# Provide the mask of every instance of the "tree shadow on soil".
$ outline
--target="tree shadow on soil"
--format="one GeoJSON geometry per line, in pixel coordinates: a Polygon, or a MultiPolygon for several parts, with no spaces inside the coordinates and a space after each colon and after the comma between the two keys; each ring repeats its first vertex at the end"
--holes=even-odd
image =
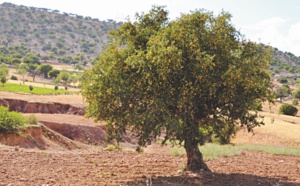
{"type": "MultiPolygon", "coordinates": [[[[299,183],[287,182],[288,178],[286,177],[270,178],[257,176],[253,175],[243,174],[236,174],[210,173],[199,173],[201,174],[189,175],[184,175],[172,176],[166,177],[162,176],[151,178],[152,186],[187,186],[185,185],[192,186],[202,186],[200,185],[209,186],[252,186],[256,185],[269,186],[299,186],[299,183]]],[[[150,182],[150,178],[145,178],[144,181],[136,181],[128,182],[124,185],[133,186],[143,186],[150,182]]]]}

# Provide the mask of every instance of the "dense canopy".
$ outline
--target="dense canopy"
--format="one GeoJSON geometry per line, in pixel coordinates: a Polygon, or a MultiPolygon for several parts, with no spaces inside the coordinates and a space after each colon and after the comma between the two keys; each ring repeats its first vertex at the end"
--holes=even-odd
{"type": "Polygon", "coordinates": [[[112,43],[100,54],[99,59],[91,70],[86,71],[81,86],[83,95],[88,103],[87,116],[100,120],[107,121],[107,130],[111,137],[120,140],[122,134],[128,130],[133,132],[138,137],[140,146],[145,146],[158,136],[165,130],[165,140],[178,140],[184,143],[188,158],[187,167],[191,170],[209,170],[203,161],[202,155],[197,146],[204,143],[204,139],[207,135],[214,134],[224,141],[228,141],[238,125],[245,125],[249,130],[263,123],[257,117],[257,112],[251,111],[253,103],[265,101],[270,99],[271,89],[269,67],[271,59],[271,51],[266,47],[243,39],[241,35],[230,22],[231,14],[224,12],[215,17],[212,12],[197,10],[189,14],[183,14],[177,20],[169,22],[167,17],[168,13],[164,8],[154,6],[148,14],[136,14],[136,22],[128,22],[124,24],[117,30],[111,33],[112,43]]]}

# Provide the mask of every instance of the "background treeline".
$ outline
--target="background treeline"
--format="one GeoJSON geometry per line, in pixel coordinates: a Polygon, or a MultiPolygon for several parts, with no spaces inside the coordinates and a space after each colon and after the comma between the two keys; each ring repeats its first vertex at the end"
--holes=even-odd
{"type": "Polygon", "coordinates": [[[110,30],[118,28],[122,23],[113,21],[114,20],[101,21],[98,19],[89,17],[85,17],[71,13],[61,12],[44,8],[37,8],[33,7],[19,6],[9,3],[2,3],[0,7],[0,58],[1,62],[6,61],[13,62],[11,63],[17,62],[21,59],[26,57],[29,53],[33,53],[41,59],[46,60],[59,61],[65,63],[76,63],[79,59],[82,64],[86,64],[97,56],[103,47],[109,43],[107,32],[110,30]]]}

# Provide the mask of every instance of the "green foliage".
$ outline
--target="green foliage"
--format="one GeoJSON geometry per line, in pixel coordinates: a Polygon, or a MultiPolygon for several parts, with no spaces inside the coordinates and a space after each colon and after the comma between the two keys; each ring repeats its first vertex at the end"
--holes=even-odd
{"type": "Polygon", "coordinates": [[[52,69],[53,71],[53,66],[48,64],[43,64],[39,66],[38,69],[39,69],[41,73],[43,73],[45,78],[48,78],[48,74],[52,69]]]}
{"type": "Polygon", "coordinates": [[[203,153],[205,161],[206,160],[213,160],[219,158],[217,157],[231,156],[235,156],[240,154],[241,150],[238,146],[228,145],[221,145],[212,143],[208,143],[203,146],[200,147],[200,148],[203,153]]]}
{"type": "Polygon", "coordinates": [[[256,151],[260,151],[276,155],[294,156],[300,156],[300,148],[285,147],[279,146],[272,146],[254,145],[249,145],[245,144],[247,145],[241,145],[235,146],[238,148],[242,150],[249,150],[256,151]]]}
{"type": "Polygon", "coordinates": [[[56,78],[60,73],[60,71],[56,69],[54,69],[50,71],[49,72],[48,74],[50,78],[56,78]]]}
{"type": "Polygon", "coordinates": [[[9,72],[9,68],[7,67],[5,66],[7,65],[1,64],[0,67],[0,77],[6,77],[7,76],[9,72]]]}
{"type": "Polygon", "coordinates": [[[31,125],[38,125],[38,121],[35,115],[32,114],[30,115],[29,116],[25,118],[25,123],[31,125]]]}
{"type": "Polygon", "coordinates": [[[6,82],[7,81],[5,76],[2,76],[1,79],[1,80],[2,85],[3,87],[6,82]]]}
{"type": "Polygon", "coordinates": [[[278,88],[274,91],[274,96],[275,94],[276,98],[280,98],[280,102],[281,101],[283,97],[287,97],[290,93],[291,95],[291,90],[289,86],[287,85],[282,85],[282,86],[278,88]]]}
{"type": "Polygon", "coordinates": [[[66,94],[72,92],[70,91],[61,90],[55,91],[52,87],[51,89],[49,88],[34,87],[34,90],[31,92],[28,87],[29,86],[23,85],[14,84],[10,83],[6,83],[6,84],[3,88],[1,85],[0,90],[0,91],[15,92],[30,93],[40,95],[58,94],[66,94]]]}
{"type": "Polygon", "coordinates": [[[300,89],[296,89],[298,90],[295,90],[294,94],[293,92],[293,97],[297,99],[300,99],[300,89]]]}
{"type": "Polygon", "coordinates": [[[25,121],[25,120],[21,113],[15,112],[9,112],[8,108],[6,107],[0,106],[0,133],[15,133],[19,130],[22,130],[26,128],[25,121]]]}
{"type": "Polygon", "coordinates": [[[251,110],[258,111],[262,111],[262,103],[255,101],[254,101],[251,106],[251,110]]]}
{"type": "MultiPolygon", "coordinates": [[[[256,112],[251,112],[251,107],[255,101],[259,102],[272,100],[269,66],[269,62],[272,61],[271,49],[242,39],[241,35],[232,25],[230,21],[231,15],[224,12],[217,16],[205,11],[195,11],[190,14],[184,14],[177,20],[168,22],[167,13],[162,7],[154,7],[148,14],[137,14],[136,22],[123,24],[118,30],[111,32],[113,42],[102,52],[91,70],[86,70],[81,84],[82,94],[88,103],[87,116],[106,121],[109,135],[119,140],[126,129],[130,129],[138,137],[140,146],[146,146],[163,131],[166,131],[165,139],[178,140],[184,143],[188,158],[188,162],[196,160],[190,157],[199,157],[198,144],[203,144],[205,139],[202,131],[206,131],[210,126],[213,133],[224,138],[223,141],[228,142],[237,125],[245,125],[249,131],[262,124],[256,112]]],[[[191,170],[198,169],[190,162],[191,170]]],[[[209,169],[204,166],[205,170],[209,169]]]]}
{"type": "Polygon", "coordinates": [[[24,63],[31,64],[29,63],[34,64],[40,64],[40,60],[38,56],[36,54],[30,53],[29,54],[28,53],[24,59],[23,58],[24,63]]]}
{"type": "Polygon", "coordinates": [[[56,83],[60,83],[62,81],[64,85],[68,85],[70,78],[71,77],[70,72],[64,70],[63,72],[62,70],[56,78],[55,81],[56,83]]]}
{"type": "Polygon", "coordinates": [[[14,75],[12,75],[11,78],[11,80],[18,80],[18,78],[14,75]]]}
{"type": "Polygon", "coordinates": [[[292,104],[294,105],[298,105],[299,103],[298,99],[293,99],[292,104]]]}
{"type": "Polygon", "coordinates": [[[32,85],[29,85],[29,89],[32,93],[33,88],[34,89],[32,85]]]}
{"type": "Polygon", "coordinates": [[[289,83],[288,82],[288,81],[286,77],[280,77],[282,78],[278,78],[277,81],[283,84],[289,83]]]}
{"type": "Polygon", "coordinates": [[[290,104],[283,104],[279,109],[279,114],[289,115],[294,116],[297,114],[298,110],[297,108],[290,104]]]}
{"type": "Polygon", "coordinates": [[[54,88],[56,92],[58,90],[58,86],[56,84],[54,88]]]}
{"type": "MultiPolygon", "coordinates": [[[[5,55],[11,60],[7,60],[7,63],[12,63],[17,62],[33,51],[37,54],[41,54],[46,55],[50,54],[51,50],[55,53],[61,55],[69,55],[73,57],[77,53],[82,52],[80,44],[86,39],[87,47],[82,53],[89,54],[92,47],[96,51],[100,51],[102,47],[106,45],[105,41],[108,39],[107,31],[118,27],[121,23],[101,21],[94,19],[83,19],[82,16],[70,14],[60,14],[56,11],[46,11],[39,8],[20,6],[16,5],[8,8],[1,4],[0,5],[0,18],[2,18],[0,26],[0,31],[1,45],[5,46],[5,55]],[[95,39],[99,39],[97,43],[94,43],[95,39]],[[81,26],[76,22],[81,21],[81,26]]],[[[97,54],[92,53],[93,59],[97,54]]],[[[3,52],[0,48],[0,54],[3,52]]]]}
{"type": "Polygon", "coordinates": [[[220,130],[218,127],[217,130],[214,130],[215,135],[214,138],[216,138],[217,142],[221,144],[221,145],[228,144],[229,144],[232,138],[236,133],[238,131],[238,127],[236,125],[227,123],[228,124],[224,126],[226,127],[220,127],[220,130]]]}

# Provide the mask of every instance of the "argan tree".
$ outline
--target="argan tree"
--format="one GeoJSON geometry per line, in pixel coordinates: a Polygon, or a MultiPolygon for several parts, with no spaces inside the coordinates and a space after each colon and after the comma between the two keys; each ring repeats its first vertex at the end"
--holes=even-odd
{"type": "Polygon", "coordinates": [[[237,125],[245,125],[250,132],[253,127],[263,124],[256,112],[250,111],[254,101],[259,103],[271,99],[271,89],[269,63],[271,59],[271,50],[264,46],[243,40],[241,35],[233,26],[230,21],[231,17],[229,13],[223,12],[215,17],[212,12],[197,10],[189,14],[183,14],[177,20],[169,22],[167,17],[168,13],[164,8],[154,6],[148,14],[136,14],[136,21],[123,24],[118,30],[111,32],[112,43],[102,52],[92,69],[86,70],[81,84],[82,94],[88,103],[87,112],[87,117],[93,117],[97,120],[107,121],[106,126],[110,139],[116,139],[120,141],[123,133],[130,131],[134,133],[138,139],[139,146],[145,146],[164,132],[164,140],[179,140],[186,150],[187,156],[187,169],[194,171],[202,169],[209,171],[204,161],[198,146],[204,144],[204,139],[208,129],[218,136],[230,136],[237,125]]]}

